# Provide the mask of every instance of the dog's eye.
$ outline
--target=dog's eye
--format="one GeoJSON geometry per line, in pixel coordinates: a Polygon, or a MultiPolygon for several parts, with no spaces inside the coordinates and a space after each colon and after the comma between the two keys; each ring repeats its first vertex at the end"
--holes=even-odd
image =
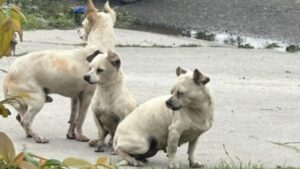
{"type": "Polygon", "coordinates": [[[98,68],[98,69],[96,70],[98,75],[99,74],[104,71],[103,70],[103,69],[98,68]]]}
{"type": "Polygon", "coordinates": [[[177,97],[181,97],[185,94],[183,92],[177,91],[177,94],[176,92],[177,97]]]}

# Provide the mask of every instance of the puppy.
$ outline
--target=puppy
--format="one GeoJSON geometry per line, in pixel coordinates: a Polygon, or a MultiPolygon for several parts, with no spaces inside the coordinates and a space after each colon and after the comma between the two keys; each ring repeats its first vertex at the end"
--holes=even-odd
{"type": "Polygon", "coordinates": [[[118,165],[124,165],[143,166],[143,162],[148,158],[153,156],[160,150],[166,151],[168,155],[170,168],[178,168],[179,166],[175,159],[175,155],[177,150],[177,146],[187,142],[189,143],[188,148],[188,153],[189,165],[194,168],[199,167],[203,167],[201,163],[196,162],[194,159],[194,152],[199,136],[206,131],[211,128],[213,121],[213,107],[212,100],[206,85],[209,81],[209,78],[204,75],[197,69],[193,72],[179,67],[176,71],[178,78],[171,90],[171,96],[162,96],[146,102],[138,107],[120,123],[117,128],[113,142],[114,148],[123,160],[118,165]]]}
{"type": "Polygon", "coordinates": [[[84,27],[81,31],[85,33],[88,38],[88,42],[86,47],[81,49],[67,50],[54,50],[34,52],[18,58],[13,62],[9,69],[3,85],[5,98],[9,98],[17,96],[21,93],[25,93],[30,97],[24,98],[17,98],[17,103],[11,105],[19,112],[17,118],[24,129],[28,137],[33,137],[37,143],[47,143],[49,140],[41,136],[31,128],[33,120],[36,115],[42,108],[44,103],[52,100],[47,94],[55,93],[71,98],[71,107],[70,126],[68,131],[67,138],[72,139],[76,139],[79,141],[88,141],[89,139],[82,134],[82,125],[95,88],[95,86],[89,84],[81,78],[88,70],[89,62],[85,59],[90,55],[97,55],[100,51],[105,52],[115,48],[115,36],[113,28],[116,18],[116,13],[109,7],[108,3],[105,4],[103,12],[98,13],[91,0],[88,0],[87,6],[88,12],[84,27]]]}
{"type": "MultiPolygon", "coordinates": [[[[93,59],[94,55],[87,59],[91,61],[89,66],[90,70],[85,76],[84,74],[84,80],[91,84],[96,84],[96,89],[91,104],[92,110],[94,114],[94,118],[98,131],[98,140],[95,140],[90,143],[90,146],[96,146],[96,152],[103,152],[104,142],[106,135],[109,134],[113,137],[116,129],[119,123],[130,113],[135,109],[137,105],[135,100],[124,83],[123,80],[123,73],[121,69],[121,63],[120,59],[116,53],[110,51],[105,55],[99,55],[93,59]]],[[[110,153],[114,154],[114,150],[110,153]]]]}

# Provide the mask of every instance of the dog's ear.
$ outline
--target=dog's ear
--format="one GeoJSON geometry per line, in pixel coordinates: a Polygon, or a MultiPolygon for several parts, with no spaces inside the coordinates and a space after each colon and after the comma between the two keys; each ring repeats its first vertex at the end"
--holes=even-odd
{"type": "Polygon", "coordinates": [[[92,23],[94,23],[96,19],[97,15],[97,9],[94,5],[92,0],[87,0],[87,20],[92,23]]]}
{"type": "Polygon", "coordinates": [[[182,74],[185,74],[187,71],[184,69],[180,67],[177,67],[176,71],[176,75],[179,76],[182,74]]]}
{"type": "Polygon", "coordinates": [[[87,61],[90,62],[99,54],[104,54],[100,51],[98,50],[96,51],[92,54],[87,57],[87,61]]]}
{"type": "Polygon", "coordinates": [[[121,62],[119,56],[114,52],[110,50],[107,54],[108,54],[107,58],[113,66],[117,68],[118,70],[120,68],[121,64],[121,62]]]}
{"type": "Polygon", "coordinates": [[[92,0],[87,0],[87,13],[91,13],[95,12],[96,14],[97,10],[97,9],[94,5],[94,4],[92,0]]]}
{"type": "Polygon", "coordinates": [[[87,15],[87,19],[90,23],[94,23],[97,17],[97,13],[95,12],[91,12],[93,13],[88,13],[87,15]]]}
{"type": "Polygon", "coordinates": [[[202,83],[203,85],[207,84],[210,80],[209,78],[204,75],[197,69],[195,69],[193,75],[193,79],[196,84],[199,85],[202,83]]]}

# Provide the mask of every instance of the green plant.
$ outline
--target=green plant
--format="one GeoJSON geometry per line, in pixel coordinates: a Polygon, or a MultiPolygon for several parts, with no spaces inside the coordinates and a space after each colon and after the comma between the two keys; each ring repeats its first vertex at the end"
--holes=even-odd
{"type": "Polygon", "coordinates": [[[287,47],[286,50],[287,52],[296,53],[294,52],[299,52],[300,50],[300,46],[298,45],[291,45],[287,47]]]}
{"type": "Polygon", "coordinates": [[[22,152],[17,155],[16,154],[14,146],[11,140],[4,132],[0,132],[0,169],[67,169],[71,168],[84,169],[99,169],[99,167],[110,169],[115,169],[115,167],[110,164],[109,163],[109,159],[106,157],[99,157],[96,162],[96,164],[93,164],[89,162],[82,159],[72,158],[68,158],[63,160],[62,162],[58,160],[54,159],[47,159],[36,155],[31,153],[23,152],[22,152]]]}
{"type": "Polygon", "coordinates": [[[8,117],[11,113],[10,113],[9,109],[8,109],[3,105],[5,104],[9,104],[13,102],[15,102],[19,104],[22,104],[17,100],[20,99],[26,99],[31,97],[27,94],[28,93],[22,92],[20,93],[16,96],[15,97],[7,98],[3,100],[0,101],[0,116],[4,117],[4,118],[8,117]]]}
{"type": "Polygon", "coordinates": [[[276,43],[273,43],[269,44],[264,48],[269,49],[279,48],[280,46],[276,43]]]}
{"type": "Polygon", "coordinates": [[[15,32],[17,32],[21,41],[22,41],[23,33],[22,28],[22,24],[27,21],[25,17],[21,12],[21,9],[17,6],[3,7],[4,1],[5,0],[0,0],[0,57],[5,56],[10,56],[13,50],[14,52],[14,48],[16,43],[15,39],[16,35],[15,32]]]}

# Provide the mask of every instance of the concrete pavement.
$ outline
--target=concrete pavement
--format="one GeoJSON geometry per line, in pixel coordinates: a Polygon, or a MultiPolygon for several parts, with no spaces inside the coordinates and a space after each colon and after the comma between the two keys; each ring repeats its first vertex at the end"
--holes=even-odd
{"type": "MultiPolygon", "coordinates": [[[[198,68],[210,77],[212,81],[208,84],[215,102],[215,122],[213,128],[203,135],[199,140],[196,152],[196,159],[209,166],[216,166],[221,160],[229,160],[223,149],[223,145],[235,161],[239,163],[239,158],[245,165],[249,162],[262,164],[269,168],[274,168],[278,165],[293,166],[300,166],[300,137],[299,133],[300,125],[300,106],[299,102],[300,98],[300,53],[292,54],[269,50],[238,49],[227,47],[210,47],[215,45],[210,43],[178,37],[123,30],[117,30],[118,43],[125,46],[129,44],[139,44],[144,42],[150,46],[156,45],[177,46],[173,48],[144,48],[134,47],[116,48],[122,59],[122,64],[128,86],[133,93],[139,103],[160,95],[168,94],[171,86],[175,80],[175,67],[180,66],[192,69],[198,68]],[[205,47],[192,47],[188,48],[178,47],[183,44],[200,44],[205,47]]],[[[13,140],[19,152],[23,144],[27,144],[27,150],[46,157],[61,159],[72,156],[85,159],[92,162],[100,155],[110,155],[106,153],[95,153],[87,144],[65,139],[70,111],[69,100],[63,97],[54,95],[54,103],[46,104],[35,120],[33,126],[40,134],[49,138],[51,143],[43,145],[34,143],[32,139],[26,138],[23,130],[15,119],[15,110],[13,115],[6,119],[0,118],[0,129],[8,134],[13,140]]],[[[71,31],[60,31],[43,31],[25,32],[25,42],[17,46],[17,53],[27,52],[45,49],[66,49],[77,48],[82,42],[77,38],[75,30],[71,31]]],[[[91,110],[84,124],[84,133],[91,139],[96,138],[96,129],[92,117],[91,110]]],[[[165,154],[161,152],[149,160],[148,166],[162,168],[167,167],[168,161],[165,154]]],[[[187,165],[187,145],[179,147],[178,159],[183,165],[187,165]]],[[[0,67],[6,70],[15,58],[11,57],[0,59],[0,67]]],[[[0,83],[3,84],[4,74],[0,73],[0,83]]],[[[119,157],[112,157],[117,161],[119,157]]]]}

